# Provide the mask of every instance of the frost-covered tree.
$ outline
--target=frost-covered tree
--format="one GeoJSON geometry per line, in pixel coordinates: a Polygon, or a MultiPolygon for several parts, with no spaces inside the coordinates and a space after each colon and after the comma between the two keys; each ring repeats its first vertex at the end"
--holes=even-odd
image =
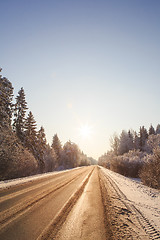
{"type": "Polygon", "coordinates": [[[145,151],[150,154],[153,153],[153,150],[159,148],[160,148],[160,134],[154,135],[156,134],[151,134],[153,135],[149,135],[147,142],[146,140],[145,151]]]}
{"type": "Polygon", "coordinates": [[[57,163],[56,154],[53,148],[50,147],[49,144],[47,144],[44,154],[45,167],[45,171],[48,172],[52,171],[58,167],[57,163]]]}
{"type": "Polygon", "coordinates": [[[119,143],[119,147],[118,152],[120,155],[124,155],[123,154],[128,152],[129,150],[133,149],[133,135],[132,137],[130,130],[128,133],[124,130],[122,130],[122,132],[120,136],[119,143]]]}
{"type": "Polygon", "coordinates": [[[28,175],[35,174],[37,171],[37,162],[31,153],[27,152],[29,151],[23,147],[18,139],[16,135],[13,131],[11,127],[12,107],[13,88],[11,82],[6,78],[2,78],[0,75],[0,180],[8,179],[26,176],[28,175]]]}
{"type": "MultiPolygon", "coordinates": [[[[12,113],[12,109],[13,103],[12,105],[13,92],[13,88],[11,83],[7,78],[3,77],[0,74],[0,124],[4,126],[6,125],[10,125],[11,123],[12,113]]],[[[0,73],[2,69],[0,67],[0,73]]]]}
{"type": "Polygon", "coordinates": [[[41,149],[45,150],[47,141],[46,140],[45,130],[44,129],[42,125],[37,134],[37,138],[39,145],[41,149]]]}
{"type": "Polygon", "coordinates": [[[133,177],[138,177],[139,172],[141,169],[143,165],[143,158],[145,155],[145,153],[138,150],[130,150],[130,151],[122,155],[117,156],[113,157],[110,163],[110,169],[123,175],[133,177]]]}
{"type": "Polygon", "coordinates": [[[111,163],[113,160],[115,156],[114,152],[112,151],[108,151],[108,152],[104,154],[100,157],[99,157],[98,161],[98,165],[100,165],[109,169],[110,169],[111,163]]]}
{"type": "Polygon", "coordinates": [[[140,176],[143,183],[151,187],[157,188],[160,189],[160,134],[156,134],[158,135],[150,135],[148,139],[147,144],[151,151],[150,150],[150,154],[147,154],[145,159],[144,160],[144,165],[141,171],[140,176]]]}
{"type": "Polygon", "coordinates": [[[66,142],[63,148],[63,159],[64,167],[66,168],[70,168],[77,167],[79,165],[80,161],[80,152],[78,146],[74,143],[70,142],[72,141],[67,141],[69,142],[66,142]]]}
{"type": "Polygon", "coordinates": [[[62,149],[62,145],[59,139],[57,134],[56,133],[53,137],[52,143],[51,147],[53,148],[55,152],[57,157],[57,161],[59,166],[62,165],[61,158],[62,149]]]}
{"type": "Polygon", "coordinates": [[[36,174],[38,169],[37,161],[35,159],[31,153],[21,145],[15,133],[14,132],[0,126],[0,180],[8,179],[27,176],[29,175],[36,174]]]}
{"type": "Polygon", "coordinates": [[[33,154],[34,155],[36,154],[36,150],[37,136],[37,130],[36,132],[37,125],[33,115],[31,111],[28,114],[27,118],[25,122],[25,147],[27,147],[33,154]]]}
{"type": "Polygon", "coordinates": [[[145,144],[148,137],[148,134],[146,129],[143,125],[142,127],[140,127],[139,135],[139,139],[140,149],[142,152],[144,150],[145,144]]]}
{"type": "Polygon", "coordinates": [[[24,90],[22,87],[21,89],[18,93],[18,97],[17,95],[16,100],[14,111],[14,117],[15,117],[13,121],[13,129],[14,129],[16,133],[18,138],[20,139],[23,144],[24,142],[24,136],[25,122],[25,118],[26,110],[28,109],[27,107],[27,103],[25,99],[25,95],[24,90]]]}
{"type": "Polygon", "coordinates": [[[46,140],[45,137],[44,128],[42,127],[37,133],[37,125],[33,115],[31,111],[30,111],[26,120],[25,125],[25,147],[29,149],[29,150],[34,156],[38,162],[39,168],[39,170],[41,173],[45,171],[44,155],[45,149],[46,140]]]}
{"type": "Polygon", "coordinates": [[[111,148],[115,155],[118,155],[119,143],[120,141],[118,136],[115,132],[114,134],[110,139],[110,144],[111,148]]]}
{"type": "Polygon", "coordinates": [[[46,138],[44,128],[41,126],[40,130],[37,133],[36,146],[36,158],[38,159],[40,170],[40,172],[44,172],[45,170],[45,154],[47,147],[46,142],[46,138]]]}

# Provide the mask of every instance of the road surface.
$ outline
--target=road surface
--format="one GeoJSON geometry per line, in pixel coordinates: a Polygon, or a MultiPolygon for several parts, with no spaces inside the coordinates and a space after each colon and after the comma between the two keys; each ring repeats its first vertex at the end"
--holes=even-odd
{"type": "Polygon", "coordinates": [[[40,178],[14,186],[0,190],[0,240],[47,240],[51,239],[60,240],[77,240],[82,239],[86,240],[125,239],[160,239],[160,235],[156,231],[152,225],[148,226],[144,221],[143,217],[132,205],[125,202],[123,193],[118,188],[118,187],[110,177],[104,174],[102,170],[97,166],[89,166],[62,172],[58,174],[49,175],[44,178],[40,178]],[[153,227],[152,231],[147,232],[151,226],[153,227]],[[145,223],[147,230],[145,229],[145,223]]]}

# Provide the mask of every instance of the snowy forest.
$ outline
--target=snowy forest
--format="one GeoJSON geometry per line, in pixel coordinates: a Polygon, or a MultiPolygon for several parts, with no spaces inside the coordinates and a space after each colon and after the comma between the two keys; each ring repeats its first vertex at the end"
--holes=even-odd
{"type": "MultiPolygon", "coordinates": [[[[81,166],[95,164],[95,160],[86,156],[79,148],[76,144],[70,141],[66,142],[63,147],[57,134],[54,134],[53,139],[51,147],[47,142],[44,129],[42,126],[38,131],[36,121],[32,112],[28,110],[27,103],[25,97],[25,93],[23,88],[20,89],[13,104],[13,87],[11,82],[7,78],[0,75],[0,180],[10,179],[27,176],[39,173],[43,173],[48,172],[55,170],[61,170],[81,166]]],[[[0,68],[0,73],[2,70],[0,68]]]]}
{"type": "Polygon", "coordinates": [[[140,127],[139,132],[133,130],[125,131],[123,129],[119,137],[116,133],[111,137],[110,142],[111,150],[101,156],[98,160],[98,164],[107,168],[111,170],[119,173],[125,176],[132,177],[140,177],[142,182],[146,185],[156,188],[160,189],[160,124],[157,125],[156,129],[151,125],[147,132],[147,130],[144,126],[140,127]]]}

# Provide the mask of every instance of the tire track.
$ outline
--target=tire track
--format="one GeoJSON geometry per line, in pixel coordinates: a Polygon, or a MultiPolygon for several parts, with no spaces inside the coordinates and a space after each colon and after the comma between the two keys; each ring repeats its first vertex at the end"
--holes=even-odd
{"type": "Polygon", "coordinates": [[[127,214],[127,209],[129,214],[130,213],[134,214],[137,220],[142,228],[145,232],[149,239],[155,240],[160,239],[160,232],[156,230],[152,224],[149,221],[142,213],[142,212],[138,210],[134,204],[128,200],[124,193],[121,191],[117,185],[112,179],[109,175],[104,174],[102,170],[100,170],[101,173],[105,179],[109,182],[117,196],[115,197],[119,200],[125,205],[126,209],[123,209],[121,210],[125,212],[123,213],[122,211],[121,214],[126,214],[124,213],[126,212],[127,214]]]}
{"type": "MultiPolygon", "coordinates": [[[[41,177],[37,179],[28,180],[28,181],[15,185],[7,187],[0,189],[0,205],[3,201],[8,200],[23,194],[35,189],[46,185],[53,182],[58,179],[67,176],[65,175],[69,175],[69,171],[65,171],[67,172],[58,172],[52,175],[48,176],[41,177]]],[[[75,172],[78,172],[82,170],[78,168],[79,169],[73,169],[72,172],[73,174],[73,170],[75,174],[78,174],[75,172]]]]}
{"type": "Polygon", "coordinates": [[[83,174],[85,174],[87,170],[86,170],[82,173],[80,173],[73,176],[70,176],[70,178],[60,183],[53,187],[52,185],[49,189],[45,190],[47,191],[40,192],[36,195],[34,197],[30,196],[29,196],[23,201],[8,209],[1,212],[0,221],[0,232],[4,230],[8,225],[9,224],[23,214],[24,214],[30,210],[32,208],[39,202],[50,195],[51,194],[64,187],[70,184],[71,184],[83,174]]]}

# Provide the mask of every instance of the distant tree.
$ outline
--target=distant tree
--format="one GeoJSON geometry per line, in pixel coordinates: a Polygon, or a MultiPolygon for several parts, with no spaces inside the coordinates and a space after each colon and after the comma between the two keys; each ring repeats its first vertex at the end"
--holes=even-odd
{"type": "Polygon", "coordinates": [[[98,161],[98,165],[100,165],[109,169],[110,169],[111,162],[113,161],[114,157],[117,157],[117,154],[116,156],[112,150],[110,151],[109,151],[101,156],[102,157],[99,157],[98,161]]]}
{"type": "Polygon", "coordinates": [[[155,130],[153,126],[152,127],[152,123],[151,125],[148,132],[149,134],[150,135],[155,134],[155,130]]]}
{"type": "Polygon", "coordinates": [[[37,134],[37,138],[41,149],[42,148],[44,150],[45,150],[47,141],[46,140],[45,130],[44,129],[42,125],[41,127],[37,134]]]}
{"type": "Polygon", "coordinates": [[[97,160],[91,157],[88,157],[89,165],[97,165],[98,164],[97,160]]]}
{"type": "Polygon", "coordinates": [[[37,135],[37,130],[36,132],[37,125],[33,115],[31,111],[30,111],[27,118],[25,122],[25,147],[26,147],[32,152],[34,156],[36,155],[36,151],[37,135]]]}
{"type": "Polygon", "coordinates": [[[158,124],[156,128],[156,134],[160,134],[160,124],[158,124]]]}
{"type": "Polygon", "coordinates": [[[110,145],[112,150],[116,156],[118,155],[119,143],[120,141],[118,136],[115,132],[114,134],[110,139],[110,145]]]}
{"type": "Polygon", "coordinates": [[[144,126],[140,127],[139,136],[139,138],[140,150],[143,151],[145,146],[146,141],[148,138],[148,134],[146,129],[144,126]]]}
{"type": "Polygon", "coordinates": [[[134,131],[133,142],[134,149],[136,150],[140,149],[140,140],[138,136],[136,131],[134,131]]]}
{"type": "Polygon", "coordinates": [[[43,127],[41,126],[40,130],[37,133],[36,149],[36,158],[38,159],[40,170],[40,172],[44,172],[45,170],[45,154],[47,149],[46,140],[45,132],[43,127]]]}
{"type": "Polygon", "coordinates": [[[89,157],[87,157],[87,155],[82,152],[84,151],[80,151],[80,150],[77,145],[78,152],[75,165],[78,166],[88,166],[92,164],[95,164],[96,159],[95,161],[93,158],[89,157]]]}
{"type": "Polygon", "coordinates": [[[52,143],[51,147],[52,147],[56,155],[58,166],[62,165],[63,164],[61,160],[62,146],[62,145],[59,139],[57,134],[56,133],[53,137],[52,143]]]}
{"type": "MultiPolygon", "coordinates": [[[[11,83],[7,78],[3,77],[0,74],[0,124],[4,126],[6,125],[10,125],[11,123],[12,114],[12,110],[13,104],[12,105],[13,92],[13,88],[11,83]]],[[[0,73],[2,69],[0,67],[0,73]]]]}
{"type": "Polygon", "coordinates": [[[27,103],[25,99],[25,95],[24,90],[22,87],[21,89],[18,93],[18,97],[17,95],[16,100],[14,111],[14,117],[15,117],[13,121],[13,129],[14,129],[16,133],[18,138],[20,139],[23,144],[24,142],[24,136],[25,122],[25,118],[26,110],[28,109],[27,107],[27,103]]]}
{"type": "Polygon", "coordinates": [[[57,162],[56,156],[57,157],[55,152],[54,149],[49,146],[49,144],[47,144],[46,147],[44,154],[45,170],[47,172],[48,172],[52,171],[58,167],[57,162]]]}
{"type": "Polygon", "coordinates": [[[63,152],[64,156],[63,154],[64,158],[63,156],[64,160],[63,158],[64,166],[66,168],[73,168],[78,166],[80,161],[79,162],[80,158],[80,152],[78,146],[74,143],[71,142],[71,141],[67,141],[69,142],[66,142],[63,148],[63,152]]]}
{"type": "Polygon", "coordinates": [[[133,148],[133,135],[132,137],[130,130],[128,133],[124,130],[122,130],[122,132],[120,136],[119,143],[119,147],[118,152],[121,156],[122,155],[125,153],[126,153],[133,148]]]}
{"type": "Polygon", "coordinates": [[[134,132],[130,130],[128,132],[128,150],[130,150],[134,149],[134,132]]]}

